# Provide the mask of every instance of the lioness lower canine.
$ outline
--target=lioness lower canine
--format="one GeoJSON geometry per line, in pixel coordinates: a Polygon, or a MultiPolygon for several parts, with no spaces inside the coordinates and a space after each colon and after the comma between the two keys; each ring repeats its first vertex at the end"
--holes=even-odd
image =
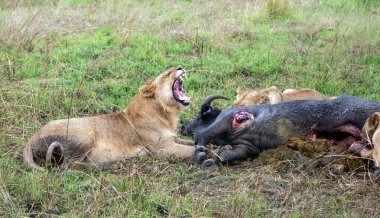
{"type": "Polygon", "coordinates": [[[193,141],[176,138],[176,130],[178,123],[178,113],[190,103],[190,98],[185,95],[182,84],[183,78],[186,74],[185,70],[179,66],[168,70],[160,75],[153,81],[140,87],[140,91],[134,98],[127,108],[119,112],[109,114],[90,117],[65,119],[52,121],[40,129],[27,143],[24,149],[24,159],[33,169],[44,169],[41,167],[52,163],[62,167],[72,166],[76,164],[97,168],[102,168],[110,164],[136,156],[156,155],[161,156],[169,154],[184,158],[192,158],[195,151],[193,141]]]}

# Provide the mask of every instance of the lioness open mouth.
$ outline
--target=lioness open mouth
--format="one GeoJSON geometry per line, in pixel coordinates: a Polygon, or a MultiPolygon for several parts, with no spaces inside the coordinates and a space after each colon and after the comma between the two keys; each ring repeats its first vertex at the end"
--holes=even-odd
{"type": "Polygon", "coordinates": [[[175,100],[183,105],[187,106],[190,102],[190,98],[185,95],[185,91],[182,85],[183,77],[185,77],[187,72],[182,69],[179,70],[182,72],[175,80],[172,87],[172,92],[175,99],[175,100]]]}

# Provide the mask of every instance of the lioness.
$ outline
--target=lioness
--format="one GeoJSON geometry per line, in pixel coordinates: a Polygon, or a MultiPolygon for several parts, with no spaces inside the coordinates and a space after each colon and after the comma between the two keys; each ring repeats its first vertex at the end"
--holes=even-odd
{"type": "Polygon", "coordinates": [[[365,139],[366,140],[361,143],[354,144],[354,145],[350,147],[351,150],[359,155],[363,157],[370,158],[374,159],[375,166],[380,167],[380,112],[377,112],[368,117],[363,127],[363,134],[365,139]]]}
{"type": "Polygon", "coordinates": [[[333,98],[326,96],[319,92],[313,89],[307,89],[309,88],[302,89],[296,90],[298,89],[287,89],[281,93],[281,91],[275,86],[271,87],[266,89],[260,90],[250,90],[242,91],[239,87],[237,90],[236,100],[234,102],[234,106],[242,106],[264,104],[275,104],[288,101],[295,100],[323,100],[325,101],[333,98]]]}
{"type": "Polygon", "coordinates": [[[145,156],[151,154],[161,156],[168,154],[172,154],[178,157],[187,158],[193,157],[195,150],[193,141],[176,138],[176,130],[178,123],[178,113],[190,103],[190,98],[185,95],[182,85],[183,78],[186,74],[185,70],[179,66],[168,70],[160,75],[153,81],[140,87],[140,91],[134,98],[127,108],[122,111],[109,114],[90,117],[65,119],[52,121],[43,127],[29,140],[24,149],[24,159],[33,169],[43,169],[41,165],[57,164],[61,167],[77,165],[92,167],[101,169],[109,164],[136,156],[145,156]]]}
{"type": "Polygon", "coordinates": [[[380,168],[380,112],[376,112],[368,118],[363,128],[363,133],[364,131],[365,136],[373,148],[372,157],[374,160],[376,166],[380,168]]]}

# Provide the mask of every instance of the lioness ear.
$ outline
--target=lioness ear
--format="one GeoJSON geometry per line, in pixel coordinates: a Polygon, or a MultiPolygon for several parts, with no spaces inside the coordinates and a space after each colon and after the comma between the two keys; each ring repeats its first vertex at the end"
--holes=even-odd
{"type": "Polygon", "coordinates": [[[371,115],[368,119],[368,123],[370,128],[373,129],[377,129],[379,124],[380,117],[380,113],[375,113],[371,115]]]}
{"type": "Polygon", "coordinates": [[[272,86],[266,90],[269,92],[269,91],[273,91],[277,93],[281,93],[279,89],[275,86],[272,86]]]}
{"type": "Polygon", "coordinates": [[[240,87],[239,86],[236,90],[236,93],[239,95],[242,91],[240,87]]]}
{"type": "Polygon", "coordinates": [[[373,114],[367,119],[365,124],[363,130],[367,135],[368,133],[369,140],[372,140],[372,137],[377,128],[379,128],[380,116],[380,112],[379,114],[378,112],[373,114]]]}
{"type": "Polygon", "coordinates": [[[140,95],[141,93],[144,97],[149,98],[154,97],[156,87],[154,83],[150,82],[150,83],[144,85],[140,87],[140,95]]]}

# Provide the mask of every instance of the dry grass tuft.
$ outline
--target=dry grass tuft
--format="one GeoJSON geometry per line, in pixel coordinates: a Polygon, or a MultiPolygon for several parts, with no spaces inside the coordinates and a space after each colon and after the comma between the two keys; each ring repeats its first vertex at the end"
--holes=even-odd
{"type": "Polygon", "coordinates": [[[279,17],[288,15],[290,12],[290,2],[286,0],[269,0],[266,6],[266,12],[267,12],[269,17],[273,18],[277,18],[279,17]]]}
{"type": "Polygon", "coordinates": [[[2,31],[1,40],[14,40],[40,38],[44,38],[48,36],[52,33],[56,33],[64,35],[74,35],[84,31],[95,30],[103,26],[108,26],[116,28],[127,35],[131,33],[145,33],[153,31],[157,33],[157,35],[165,37],[172,37],[180,39],[191,39],[198,35],[205,35],[222,43],[226,42],[225,38],[228,34],[245,30],[251,17],[255,16],[263,6],[262,1],[197,1],[190,3],[178,1],[163,1],[157,4],[147,3],[122,2],[116,1],[111,4],[103,2],[99,2],[92,4],[78,5],[74,5],[61,1],[55,5],[44,5],[27,7],[15,6],[14,10],[3,12],[4,19],[0,24],[2,31]]]}

